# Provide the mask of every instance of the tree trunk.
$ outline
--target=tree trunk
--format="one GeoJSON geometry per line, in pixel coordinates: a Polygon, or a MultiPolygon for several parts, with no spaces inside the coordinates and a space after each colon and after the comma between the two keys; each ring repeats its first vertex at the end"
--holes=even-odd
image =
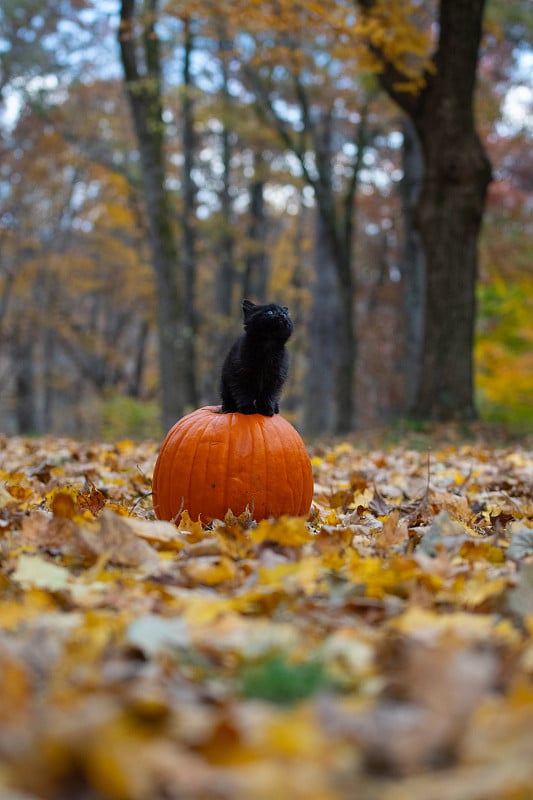
{"type": "Polygon", "coordinates": [[[354,311],[355,299],[355,287],[351,272],[351,263],[349,262],[345,265],[344,274],[337,274],[338,284],[339,310],[336,335],[338,351],[338,367],[335,382],[336,394],[336,421],[335,432],[341,434],[353,430],[355,423],[354,414],[355,410],[354,395],[354,387],[357,346],[355,330],[355,315],[354,311]]]}
{"type": "Polygon", "coordinates": [[[46,326],[42,334],[43,338],[42,367],[43,378],[42,383],[42,393],[43,397],[42,404],[40,429],[48,432],[53,429],[54,417],[54,404],[56,392],[55,379],[56,347],[56,337],[55,330],[50,326],[46,326]]]}
{"type": "MultiPolygon", "coordinates": [[[[264,192],[265,180],[257,174],[252,181],[249,190],[249,222],[247,230],[247,235],[249,242],[249,248],[245,260],[245,267],[243,281],[243,297],[253,297],[264,300],[268,282],[268,259],[266,247],[266,234],[267,222],[265,209],[264,192]]],[[[256,172],[259,167],[256,163],[256,172]]]]}
{"type": "Polygon", "coordinates": [[[415,417],[436,419],[471,418],[475,416],[473,376],[473,348],[475,317],[475,292],[477,277],[477,248],[488,185],[491,178],[490,164],[474,127],[473,98],[484,0],[442,0],[439,47],[436,56],[436,75],[413,117],[424,153],[425,173],[416,217],[428,266],[426,280],[424,337],[417,394],[412,409],[415,417]]]}
{"type": "MultiPolygon", "coordinates": [[[[423,245],[426,268],[423,320],[423,338],[418,379],[411,410],[412,415],[419,418],[445,420],[460,418],[467,419],[475,415],[473,380],[473,345],[475,318],[475,292],[477,276],[477,248],[488,185],[491,179],[490,163],[475,129],[474,118],[474,94],[485,0],[441,0],[439,7],[439,38],[431,72],[427,71],[425,88],[417,95],[398,88],[405,76],[386,59],[380,78],[383,86],[410,118],[418,134],[424,158],[424,173],[421,192],[415,212],[415,222],[423,245]]],[[[364,13],[372,13],[374,0],[358,0],[364,13]]]]}
{"type": "Polygon", "coordinates": [[[172,222],[172,211],[165,185],[164,128],[162,113],[159,42],[155,29],[158,0],[146,0],[143,9],[142,51],[145,64],[139,65],[140,53],[134,36],[135,0],[122,0],[119,40],[127,93],[130,104],[139,150],[149,236],[156,281],[156,292],[160,374],[163,425],[167,430],[185,410],[195,393],[188,376],[187,323],[184,307],[184,290],[182,277],[178,273],[179,257],[172,222]]]}
{"type": "Polygon", "coordinates": [[[221,225],[219,243],[219,262],[217,276],[217,310],[227,318],[232,318],[233,306],[233,290],[235,274],[234,263],[233,209],[231,193],[231,183],[232,133],[230,124],[231,98],[229,90],[229,73],[227,61],[232,44],[221,33],[218,45],[221,65],[222,77],[221,95],[223,104],[221,142],[223,175],[220,195],[221,217],[221,225]]]}
{"type": "Polygon", "coordinates": [[[36,402],[34,337],[31,332],[16,331],[13,342],[13,361],[15,376],[16,416],[18,433],[24,435],[35,434],[37,430],[37,413],[36,402]]]}
{"type": "Polygon", "coordinates": [[[315,278],[312,286],[313,300],[313,307],[309,329],[309,358],[306,374],[304,400],[304,415],[303,426],[306,434],[315,435],[334,432],[336,428],[337,407],[336,384],[338,373],[338,324],[340,313],[339,291],[336,268],[332,258],[330,244],[324,233],[324,226],[317,212],[315,247],[315,278]]]}
{"type": "Polygon", "coordinates": [[[354,388],[357,348],[355,326],[355,291],[354,270],[352,262],[356,208],[356,194],[366,135],[366,112],[362,116],[357,135],[357,154],[351,168],[352,173],[342,199],[341,211],[337,211],[337,198],[333,183],[333,161],[332,156],[333,118],[331,112],[323,114],[320,125],[313,130],[318,179],[312,183],[323,228],[324,235],[329,247],[329,256],[335,265],[337,280],[338,312],[335,329],[334,341],[337,352],[336,364],[337,370],[334,380],[335,392],[335,433],[342,434],[353,429],[355,422],[354,388]]]}
{"type": "Polygon", "coordinates": [[[143,318],[140,322],[137,335],[137,341],[134,354],[134,364],[133,371],[128,386],[127,392],[128,396],[137,399],[141,399],[145,367],[147,342],[150,329],[149,321],[143,318]]]}
{"type": "Polygon", "coordinates": [[[183,102],[182,106],[183,124],[182,145],[184,161],[183,166],[183,202],[182,225],[183,250],[184,304],[184,321],[183,332],[184,370],[182,380],[185,385],[185,403],[189,408],[198,406],[198,396],[196,378],[196,347],[197,321],[195,299],[196,253],[196,232],[195,221],[196,199],[196,188],[193,177],[194,159],[196,140],[194,127],[193,82],[191,72],[191,60],[193,49],[193,37],[189,18],[185,18],[184,23],[183,90],[183,102]]]}
{"type": "Polygon", "coordinates": [[[425,256],[420,234],[415,224],[415,215],[420,196],[423,177],[423,155],[419,139],[411,119],[404,115],[402,122],[403,137],[402,156],[403,176],[400,188],[404,236],[403,249],[400,268],[403,281],[403,316],[404,320],[402,370],[404,378],[404,410],[409,410],[413,407],[420,380],[420,369],[424,332],[425,262],[425,256]]]}

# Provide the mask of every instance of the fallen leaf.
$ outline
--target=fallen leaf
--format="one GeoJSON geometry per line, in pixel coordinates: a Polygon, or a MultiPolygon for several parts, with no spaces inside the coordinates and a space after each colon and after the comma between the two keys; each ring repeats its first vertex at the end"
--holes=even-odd
{"type": "Polygon", "coordinates": [[[161,566],[157,553],[148,543],[137,537],[125,518],[105,510],[94,527],[79,526],[76,534],[80,550],[83,554],[95,557],[106,555],[110,563],[128,567],[142,567],[148,570],[152,569],[159,570],[161,566]]]}

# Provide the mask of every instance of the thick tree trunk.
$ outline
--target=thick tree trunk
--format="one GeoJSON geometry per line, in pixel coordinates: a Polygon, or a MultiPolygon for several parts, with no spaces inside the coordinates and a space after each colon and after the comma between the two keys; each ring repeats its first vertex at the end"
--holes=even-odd
{"type": "Polygon", "coordinates": [[[435,61],[437,70],[428,90],[412,118],[423,148],[425,171],[416,217],[424,248],[427,267],[425,295],[425,319],[418,388],[412,411],[416,417],[437,419],[468,418],[475,416],[473,377],[473,345],[475,318],[475,292],[477,277],[477,248],[488,185],[491,178],[490,164],[475,129],[473,104],[476,69],[481,30],[483,0],[442,0],[441,7],[439,46],[435,61]]]}
{"type": "MultiPolygon", "coordinates": [[[[411,119],[421,143],[424,159],[424,173],[421,192],[415,212],[415,222],[423,245],[426,271],[423,316],[423,338],[417,384],[411,409],[413,416],[425,419],[471,418],[475,413],[473,382],[473,343],[475,319],[475,293],[477,274],[477,247],[488,185],[491,179],[490,164],[476,131],[474,121],[474,94],[485,0],[441,0],[439,7],[439,37],[432,70],[426,74],[426,86],[418,95],[399,89],[404,75],[395,66],[385,60],[381,79],[383,87],[411,119]]],[[[372,0],[358,0],[364,13],[371,13],[375,4],[372,0]]]]}
{"type": "Polygon", "coordinates": [[[459,144],[442,141],[438,159],[433,151],[426,156],[426,166],[429,176],[425,181],[418,210],[418,223],[429,268],[426,275],[424,335],[417,392],[412,411],[415,417],[436,419],[471,418],[475,416],[473,373],[473,347],[475,316],[475,292],[477,277],[477,247],[489,172],[480,143],[465,137],[459,144]],[[452,177],[454,164],[461,173],[459,180],[452,177]]]}
{"type": "Polygon", "coordinates": [[[189,361],[187,350],[187,322],[184,310],[184,290],[182,277],[178,273],[179,258],[169,199],[165,186],[164,133],[161,96],[159,43],[155,29],[157,0],[146,0],[143,10],[144,14],[142,39],[144,62],[142,67],[138,66],[139,50],[134,34],[135,14],[135,0],[122,0],[119,40],[128,96],[139,148],[147,222],[156,282],[156,294],[162,410],[162,419],[165,429],[169,428],[194,397],[194,390],[187,380],[189,361]]]}
{"type": "Polygon", "coordinates": [[[413,408],[420,381],[420,369],[424,332],[425,264],[425,255],[419,230],[415,224],[415,215],[420,196],[424,171],[423,166],[423,154],[416,130],[410,118],[405,115],[402,121],[403,140],[402,155],[403,176],[400,188],[404,235],[403,251],[401,258],[401,271],[403,286],[403,315],[404,321],[402,371],[404,379],[404,412],[413,408]]]}

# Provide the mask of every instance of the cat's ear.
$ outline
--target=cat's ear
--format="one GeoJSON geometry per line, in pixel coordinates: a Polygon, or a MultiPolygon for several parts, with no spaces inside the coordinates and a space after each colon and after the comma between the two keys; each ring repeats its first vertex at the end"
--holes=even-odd
{"type": "Polygon", "coordinates": [[[256,307],[256,305],[251,301],[245,299],[242,303],[242,308],[245,321],[248,317],[256,307]]]}

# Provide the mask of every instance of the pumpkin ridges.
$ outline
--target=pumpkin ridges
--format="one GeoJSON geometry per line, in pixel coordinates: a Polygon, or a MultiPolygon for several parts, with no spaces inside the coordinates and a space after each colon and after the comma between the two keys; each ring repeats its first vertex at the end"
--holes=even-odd
{"type": "Polygon", "coordinates": [[[284,462],[286,481],[289,493],[291,506],[297,502],[297,498],[301,498],[302,489],[299,478],[298,470],[294,468],[293,462],[294,460],[294,444],[291,444],[290,459],[290,475],[288,472],[287,461],[285,458],[284,462]]]}
{"type": "MultiPolygon", "coordinates": [[[[157,515],[157,509],[161,510],[165,518],[173,507],[173,498],[180,489],[184,498],[185,494],[180,466],[180,462],[184,460],[183,442],[189,436],[189,430],[186,423],[187,418],[192,416],[193,412],[179,420],[168,431],[161,446],[159,455],[154,469],[153,480],[154,508],[157,515]],[[166,474],[172,477],[165,481],[159,481],[159,474],[166,474]]],[[[174,514],[181,508],[181,500],[176,510],[174,514]]],[[[196,420],[191,420],[192,424],[196,424],[196,420]]]]}
{"type": "Polygon", "coordinates": [[[291,503],[296,503],[301,509],[302,501],[302,496],[304,492],[304,486],[301,472],[299,468],[299,462],[302,457],[298,442],[296,438],[292,444],[290,467],[291,473],[288,477],[288,482],[291,488],[291,503]],[[297,459],[298,463],[294,464],[295,458],[294,453],[296,452],[298,457],[297,459]]]}
{"type": "Polygon", "coordinates": [[[258,455],[257,459],[262,469],[261,501],[260,510],[260,515],[267,517],[271,514],[268,505],[268,499],[271,489],[272,480],[271,459],[267,458],[266,454],[268,450],[268,446],[267,435],[265,431],[265,418],[261,418],[258,455]]]}
{"type": "Polygon", "coordinates": [[[165,438],[154,469],[153,489],[155,514],[161,519],[179,519],[180,512],[186,508],[194,519],[200,517],[202,522],[223,517],[229,507],[238,515],[249,505],[255,519],[284,514],[303,515],[308,513],[312,497],[312,471],[306,448],[296,429],[281,416],[242,415],[238,413],[220,414],[219,407],[209,406],[198,410],[178,421],[165,438]]]}
{"type": "Polygon", "coordinates": [[[306,447],[298,432],[294,428],[296,436],[293,439],[293,448],[291,462],[291,466],[294,470],[295,477],[294,484],[295,501],[299,497],[299,515],[307,514],[311,505],[313,480],[311,466],[306,447]]]}
{"type": "Polygon", "coordinates": [[[195,444],[188,467],[189,471],[186,492],[188,500],[188,510],[191,516],[195,520],[199,518],[201,514],[202,496],[209,481],[210,454],[209,449],[214,430],[216,436],[218,428],[218,420],[208,412],[201,419],[195,420],[194,435],[191,439],[195,444]]]}
{"type": "Polygon", "coordinates": [[[213,509],[217,508],[216,515],[219,519],[224,517],[229,507],[228,485],[229,463],[230,450],[229,443],[231,435],[231,429],[228,425],[226,419],[224,419],[227,415],[222,413],[216,420],[216,426],[217,440],[225,463],[222,463],[220,458],[214,459],[212,451],[209,454],[208,463],[210,485],[215,484],[214,492],[213,509]]]}
{"type": "MultiPolygon", "coordinates": [[[[182,459],[179,448],[186,437],[186,429],[182,427],[173,431],[165,451],[170,451],[171,459],[170,458],[169,472],[174,478],[175,483],[169,480],[166,485],[166,491],[163,496],[162,501],[167,509],[171,507],[172,503],[172,497],[175,492],[175,485],[181,486],[181,472],[179,463],[182,459]]],[[[181,507],[183,500],[178,504],[181,507]]],[[[184,501],[184,491],[182,495],[184,501]]]]}
{"type": "Polygon", "coordinates": [[[263,418],[258,419],[258,426],[251,432],[251,447],[252,449],[250,461],[250,478],[251,482],[248,500],[249,500],[250,511],[261,518],[265,517],[267,512],[265,500],[268,484],[268,465],[266,464],[264,435],[263,430],[263,418]]]}
{"type": "Polygon", "coordinates": [[[238,419],[230,412],[227,426],[224,429],[225,436],[224,443],[225,454],[223,496],[228,507],[226,510],[230,510],[237,515],[241,512],[235,506],[233,499],[233,483],[238,476],[239,479],[241,475],[235,476],[234,471],[235,467],[232,463],[232,453],[229,444],[234,432],[234,428],[238,427],[238,419]]]}
{"type": "MultiPolygon", "coordinates": [[[[267,485],[268,489],[265,493],[265,497],[272,497],[271,485],[272,477],[275,482],[283,487],[283,495],[285,495],[287,490],[287,471],[283,454],[283,447],[279,433],[279,424],[281,417],[275,417],[275,423],[272,427],[272,438],[276,437],[276,447],[274,451],[276,454],[276,464],[269,463],[267,467],[267,477],[268,481],[267,485]],[[283,479],[280,475],[284,472],[283,479]]],[[[265,510],[268,516],[276,516],[276,509],[274,499],[265,510]]],[[[263,444],[266,451],[267,445],[264,426],[262,431],[263,437],[263,444]]],[[[276,498],[278,503],[280,498],[276,498]]]]}
{"type": "Polygon", "coordinates": [[[244,511],[248,504],[252,511],[252,505],[255,505],[253,497],[254,489],[254,477],[256,470],[254,461],[255,451],[255,438],[253,429],[246,422],[246,416],[243,420],[241,415],[233,414],[230,425],[227,430],[227,438],[226,483],[225,495],[228,506],[234,514],[238,515],[244,511]],[[229,446],[232,437],[239,439],[239,449],[233,449],[229,446]]]}

